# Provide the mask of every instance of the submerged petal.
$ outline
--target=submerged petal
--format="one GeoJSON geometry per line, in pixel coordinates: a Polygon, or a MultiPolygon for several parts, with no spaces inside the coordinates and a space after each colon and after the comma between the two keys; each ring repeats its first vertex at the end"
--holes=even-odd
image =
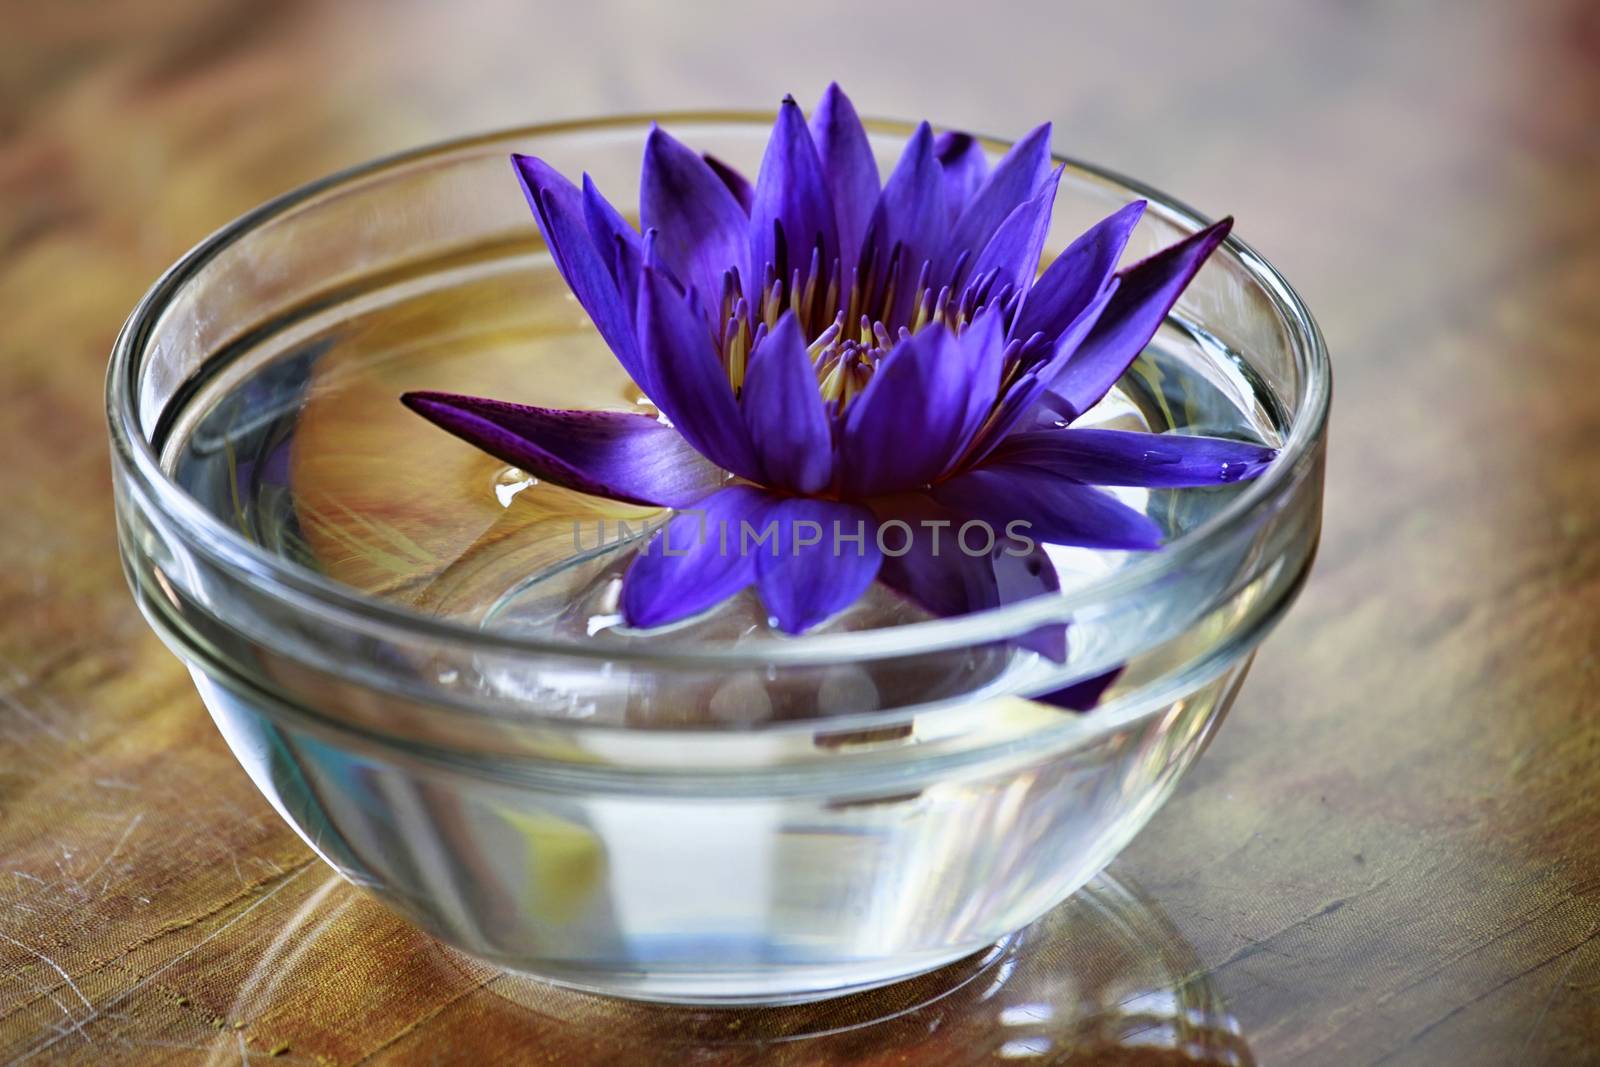
{"type": "Polygon", "coordinates": [[[991,464],[962,474],[934,488],[933,498],[951,509],[1007,528],[1019,521],[1029,537],[1042,542],[1114,550],[1147,550],[1161,547],[1162,532],[1153,520],[1098,489],[1031,467],[1009,464],[991,464]]]}
{"type": "Polygon", "coordinates": [[[762,491],[746,486],[730,486],[706,498],[698,507],[678,512],[637,555],[624,575],[621,605],[628,625],[645,628],[670,624],[702,612],[743,590],[756,580],[755,557],[742,550],[745,524],[755,527],[770,500],[762,491]]]}
{"type": "Polygon", "coordinates": [[[880,192],[880,180],[876,162],[864,129],[851,102],[835,82],[824,93],[811,119],[811,133],[833,203],[837,225],[839,254],[842,264],[851,265],[857,261],[865,234],[880,192]]]}
{"type": "Polygon", "coordinates": [[[701,499],[724,481],[724,473],[697,453],[676,431],[645,415],[619,412],[555,410],[438,392],[411,392],[400,398],[408,407],[440,427],[484,451],[539,478],[585,493],[631,503],[677,507],[701,499]]]}
{"type": "Polygon", "coordinates": [[[650,382],[648,394],[686,440],[708,458],[728,470],[755,481],[759,476],[750,439],[731,387],[703,318],[692,309],[684,295],[657,269],[647,264],[642,270],[638,317],[638,332],[650,382]]]}
{"type": "Polygon", "coordinates": [[[936,617],[949,617],[996,607],[1001,603],[991,552],[969,555],[953,544],[954,532],[964,519],[924,497],[910,501],[910,507],[879,515],[885,554],[879,577],[883,583],[936,617]]]}
{"type": "Polygon", "coordinates": [[[1233,220],[1226,218],[1118,273],[1120,287],[1092,330],[1050,386],[1069,408],[1073,419],[1101,400],[1153,337],[1175,302],[1209,255],[1226,238],[1233,220]]]}
{"type": "MultiPolygon", "coordinates": [[[[1034,544],[1029,552],[997,551],[994,555],[994,567],[1000,602],[1006,604],[1059,590],[1059,577],[1043,546],[1034,544]]],[[[1067,628],[1065,623],[1046,623],[1015,638],[1016,644],[1059,663],[1065,661],[1067,653],[1067,628]]]]}
{"type": "Polygon", "coordinates": [[[1050,692],[1033,696],[1028,699],[1073,711],[1082,712],[1090,711],[1098,705],[1103,695],[1123,673],[1124,667],[1119,667],[1050,692]]]}
{"type": "Polygon", "coordinates": [[[938,135],[934,145],[934,151],[943,171],[946,205],[951,224],[955,222],[988,175],[987,155],[979,141],[971,135],[960,131],[947,131],[938,135]]]}
{"type": "Polygon", "coordinates": [[[741,408],[766,483],[803,493],[814,493],[826,487],[833,477],[833,453],[831,424],[823,404],[814,369],[794,313],[786,312],[763,342],[752,352],[741,398],[741,408]]]}
{"type": "MultiPolygon", "coordinates": [[[[987,548],[987,534],[963,534],[963,527],[972,517],[942,507],[925,494],[898,499],[879,516],[885,558],[879,577],[882,582],[935,616],[948,617],[988,609],[1057,590],[1060,584],[1052,563],[1038,545],[1008,537],[1004,528],[994,528],[996,545],[987,548]]],[[[1041,650],[1055,657],[1057,642],[1049,639],[1050,649],[1041,650]]]]}
{"type": "Polygon", "coordinates": [[[876,577],[883,558],[876,542],[876,523],[870,510],[848,502],[796,497],[776,501],[762,514],[762,525],[771,529],[774,540],[772,551],[762,550],[755,555],[757,582],[761,597],[778,628],[788,633],[797,634],[821,623],[855,602],[876,577]]]}
{"type": "Polygon", "coordinates": [[[821,252],[821,263],[830,265],[839,253],[834,206],[822,166],[803,115],[792,97],[784,98],[759,171],[750,212],[750,265],[754,271],[764,272],[768,263],[776,267],[780,281],[788,282],[791,270],[809,264],[813,251],[821,252]]]}
{"type": "Polygon", "coordinates": [[[1136,200],[1101,221],[1073,241],[1047,268],[1027,294],[1017,314],[1012,336],[1028,337],[1037,332],[1051,338],[1059,336],[1103,290],[1110,281],[1125,247],[1146,206],[1146,201],[1136,200]]]}
{"type": "Polygon", "coordinates": [[[724,271],[735,266],[748,277],[748,217],[727,186],[700,156],[658,128],[653,128],[646,142],[641,185],[641,221],[645,230],[657,230],[657,250],[663,262],[679,280],[708,297],[720,293],[724,271]]]}
{"type": "Polygon", "coordinates": [[[993,454],[995,463],[1027,465],[1064,477],[1097,485],[1145,487],[1204,487],[1251,479],[1263,472],[1277,454],[1273,448],[1250,442],[1166,433],[1162,434],[1100,429],[1067,428],[1018,433],[1010,436],[993,454]]]}

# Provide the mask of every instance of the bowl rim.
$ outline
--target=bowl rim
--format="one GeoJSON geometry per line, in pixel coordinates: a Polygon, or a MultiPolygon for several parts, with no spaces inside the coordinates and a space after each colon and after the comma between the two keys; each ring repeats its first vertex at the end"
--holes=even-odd
{"type": "MultiPolygon", "coordinates": [[[[664,636],[648,648],[616,648],[486,630],[446,617],[428,616],[349,587],[273,555],[238,534],[169,478],[141,425],[137,401],[141,357],[153,329],[172,297],[213,259],[248,233],[325,193],[392,171],[497,143],[659,124],[685,126],[770,126],[774,112],[752,109],[642,112],[573,119],[492,130],[431,143],[374,158],[295,187],[224,224],[170,265],[136,304],[116,338],[108,367],[105,398],[115,460],[131,473],[143,495],[179,526],[189,545],[272,599],[289,603],[297,610],[368,630],[503,655],[716,668],[825,665],[923,653],[1003,641],[1067,619],[1086,605],[1120,599],[1177,572],[1241,527],[1263,505],[1298,482],[1315,459],[1327,423],[1331,399],[1331,365],[1321,331],[1299,294],[1272,264],[1232,232],[1221,245],[1262,288],[1282,317],[1305,385],[1276,461],[1215,515],[1162,548],[1079,587],[965,615],[866,631],[776,637],[744,645],[711,646],[664,636]]],[[[1051,159],[1081,177],[1140,197],[1163,219],[1193,232],[1213,221],[1180,200],[1117,171],[1054,152],[1051,159]]],[[[910,136],[917,123],[870,117],[863,122],[871,133],[910,136]]],[[[974,134],[989,150],[1004,151],[1010,140],[974,134]]]]}

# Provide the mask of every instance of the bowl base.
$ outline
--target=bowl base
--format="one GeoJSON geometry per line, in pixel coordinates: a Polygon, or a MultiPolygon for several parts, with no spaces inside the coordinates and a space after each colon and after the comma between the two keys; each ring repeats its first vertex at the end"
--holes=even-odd
{"type": "Polygon", "coordinates": [[[862,967],[832,967],[782,972],[780,987],[771,972],[733,972],[711,976],[701,973],[682,975],[659,971],[642,971],[632,975],[609,972],[603,974],[567,969],[532,972],[503,961],[486,960],[529,982],[608,999],[707,1009],[793,1006],[833,1000],[940,975],[939,988],[948,993],[974,979],[1015,948],[1021,935],[1015,932],[994,943],[914,961],[897,960],[891,969],[880,960],[862,967]]]}

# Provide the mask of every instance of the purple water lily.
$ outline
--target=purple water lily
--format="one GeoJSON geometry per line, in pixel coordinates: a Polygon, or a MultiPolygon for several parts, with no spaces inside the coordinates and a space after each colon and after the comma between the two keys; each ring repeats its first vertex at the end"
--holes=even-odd
{"type": "Polygon", "coordinates": [[[1257,476],[1275,453],[1251,442],[1070,427],[1108,392],[1151,339],[1185,286],[1230,229],[1226,219],[1119,272],[1116,265],[1145,204],[1129,204],[1084,233],[1042,271],[1038,270],[1061,168],[1051,166],[1048,124],[1024,137],[992,168],[973,137],[918,127],[884,183],[850,100],[832,85],[808,123],[792,99],[784,100],[755,183],[654,128],[646,143],[640,196],[641,234],[584,178],[580,189],[536,157],[513,156],[522,187],[559,270],[617,358],[661,414],[556,410],[440,393],[407,393],[403,402],[435,424],[544,480],[620,501],[679,509],[626,570],[621,607],[630,626],[661,626],[692,616],[754,585],[777,628],[799,634],[847,608],[877,579],[939,616],[968,612],[1058,587],[1040,542],[1119,550],[1159,548],[1159,526],[1097,486],[1203,487],[1257,476]],[[1000,546],[994,531],[1027,531],[1000,546]]]}

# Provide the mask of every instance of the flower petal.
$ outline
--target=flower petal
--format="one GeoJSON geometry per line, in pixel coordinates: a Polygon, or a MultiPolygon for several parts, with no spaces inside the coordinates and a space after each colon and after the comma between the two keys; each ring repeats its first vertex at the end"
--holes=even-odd
{"type": "Polygon", "coordinates": [[[1014,464],[992,464],[964,473],[934,488],[933,498],[953,510],[988,521],[1003,529],[1018,521],[1026,523],[1027,535],[1038,541],[1112,550],[1158,549],[1162,539],[1161,529],[1154,521],[1099,489],[1033,468],[1014,464]]]}
{"type": "Polygon", "coordinates": [[[704,320],[690,306],[685,296],[656,268],[648,264],[642,268],[638,318],[638,332],[650,383],[648,394],[684,438],[709,459],[728,470],[754,480],[758,475],[751,442],[732,390],[704,320]]]}
{"type": "MultiPolygon", "coordinates": [[[[777,268],[780,282],[789,283],[792,269],[807,270],[813,251],[820,251],[822,265],[831,264],[839,252],[834,207],[818,154],[803,116],[792,96],[784,98],[765,152],[756,183],[749,221],[750,262],[752,270],[763,273],[769,263],[777,268]]],[[[759,280],[755,273],[747,281],[752,288],[759,280]]]]}
{"type": "Polygon", "coordinates": [[[951,543],[963,519],[924,498],[901,514],[879,516],[885,555],[879,577],[882,582],[936,617],[950,617],[988,609],[1000,605],[999,591],[990,554],[970,556],[951,543]],[[934,527],[923,525],[927,519],[943,525],[934,527]]]}
{"type": "Polygon", "coordinates": [[[943,171],[946,206],[952,226],[988,175],[987,155],[982,146],[972,135],[958,131],[946,131],[937,136],[933,149],[943,171]]]}
{"type": "Polygon", "coordinates": [[[992,456],[996,463],[1027,465],[1059,476],[1097,485],[1149,487],[1203,487],[1252,479],[1262,473],[1277,454],[1273,448],[1249,442],[1169,433],[1160,434],[1101,429],[1066,428],[1012,434],[992,456]]]}
{"type": "Polygon", "coordinates": [[[876,542],[876,523],[870,510],[848,502],[796,497],[777,501],[766,510],[760,522],[771,525],[775,534],[774,549],[755,554],[757,584],[763,601],[778,628],[794,635],[816,626],[854,603],[875,579],[883,558],[876,542]]]}
{"type": "Polygon", "coordinates": [[[1074,711],[1087,712],[1097,706],[1106,690],[1122,675],[1124,668],[1119,666],[1102,674],[1091,677],[1054,691],[1033,696],[1027,699],[1074,711]]]}
{"type": "MultiPolygon", "coordinates": [[[[915,276],[923,263],[932,260],[942,244],[949,227],[944,201],[943,174],[934,155],[931,127],[925,122],[918,126],[883,189],[873,213],[863,244],[863,262],[870,257],[875,265],[874,273],[880,277],[887,275],[890,258],[898,247],[904,258],[900,268],[915,276]]],[[[913,284],[900,284],[898,291],[903,297],[896,302],[907,306],[914,299],[913,284]]],[[[849,293],[841,295],[841,305],[849,303],[849,293]]],[[[899,316],[891,312],[888,321],[898,321],[899,316]]],[[[844,281],[850,281],[847,267],[844,281]]]]}
{"type": "MultiPolygon", "coordinates": [[[[993,564],[1000,603],[1006,604],[1057,591],[1060,587],[1059,577],[1048,555],[1042,546],[1034,544],[1029,552],[1019,554],[1003,548],[993,554],[993,564]]],[[[1065,662],[1067,655],[1066,623],[1045,623],[1013,639],[1019,647],[1033,651],[1058,663],[1065,662]]],[[[1005,530],[997,530],[997,534],[1004,534],[1005,530]]]]}
{"type": "Polygon", "coordinates": [[[770,499],[759,490],[746,486],[729,486],[704,499],[696,508],[679,511],[639,553],[624,574],[621,605],[624,618],[630,626],[648,628],[670,624],[700,613],[750,586],[756,578],[755,556],[742,550],[744,522],[756,526],[770,499]]]}
{"type": "Polygon", "coordinates": [[[992,366],[1002,355],[997,314],[981,315],[960,339],[941,323],[935,323],[900,343],[883,359],[863,393],[846,409],[838,466],[845,490],[852,495],[867,496],[920,488],[947,469],[961,454],[973,429],[972,408],[993,402],[999,370],[992,366]]]}
{"type": "Polygon", "coordinates": [[[1049,143],[1051,126],[1046,122],[1015,144],[999,162],[960,214],[936,262],[933,277],[957,285],[965,279],[953,278],[953,271],[963,255],[975,260],[1008,216],[1024,201],[1036,194],[1050,170],[1049,143]]]}
{"type": "Polygon", "coordinates": [[[585,221],[584,197],[573,184],[536,157],[513,154],[512,158],[521,185],[562,276],[626,371],[648,392],[639,346],[633,330],[633,316],[613,278],[611,250],[598,250],[585,221]]]}
{"type": "Polygon", "coordinates": [[[729,190],[747,215],[750,211],[754,196],[754,190],[748,179],[733,166],[710,154],[703,154],[702,158],[729,190]]]}
{"type": "Polygon", "coordinates": [[[1034,195],[1016,207],[1000,226],[979,255],[970,274],[973,278],[981,277],[991,271],[999,271],[999,285],[1011,284],[1025,290],[1036,278],[1062,168],[1057,168],[1048,176],[1034,195]]]}
{"type": "Polygon", "coordinates": [[[784,313],[771,333],[752,351],[741,397],[741,408],[766,483],[803,493],[814,493],[826,487],[832,479],[834,466],[831,425],[818,388],[816,373],[793,311],[784,313]]]}
{"type": "MultiPolygon", "coordinates": [[[[1004,528],[994,528],[998,543],[992,550],[972,556],[962,546],[981,547],[981,542],[961,540],[961,529],[972,517],[942,507],[924,494],[898,498],[878,516],[885,556],[879,577],[882,582],[935,616],[948,617],[984,610],[1060,589],[1059,580],[1049,558],[1037,544],[1030,545],[1008,539],[1004,528]]],[[[1065,645],[1051,638],[1041,652],[1060,660],[1065,645]]]]}
{"type": "Polygon", "coordinates": [[[1027,294],[1018,312],[1012,335],[1025,338],[1041,332],[1050,339],[1059,336],[1104,289],[1110,280],[1130,236],[1142,215],[1147,202],[1139,200],[1126,205],[1091,228],[1076,239],[1051,263],[1027,294]]]}
{"type": "Polygon", "coordinates": [[[876,162],[864,129],[851,102],[836,83],[830,83],[811,118],[811,131],[834,207],[837,224],[840,259],[846,270],[857,262],[865,234],[880,193],[880,180],[876,162]]]}
{"type": "Polygon", "coordinates": [[[968,465],[976,465],[1018,426],[1029,424],[1030,417],[1038,412],[1041,401],[1050,397],[1049,386],[1082,339],[1090,330],[1118,288],[1118,283],[1114,278],[1107,286],[1056,340],[1054,352],[1042,363],[1025,371],[1007,390],[997,411],[984,430],[982,440],[967,459],[968,465]]]}
{"type": "Polygon", "coordinates": [[[1121,285],[1091,331],[1052,384],[1050,389],[1066,402],[1074,419],[1102,399],[1149,342],[1178,298],[1209,255],[1226,237],[1233,220],[1226,218],[1118,273],[1121,285]]]}
{"type": "Polygon", "coordinates": [[[629,317],[630,330],[636,315],[638,278],[643,255],[643,241],[639,234],[615,208],[604,198],[586,172],[583,176],[582,194],[584,218],[588,232],[597,252],[609,271],[629,317]]]}
{"type": "Polygon", "coordinates": [[[734,266],[748,280],[748,218],[732,192],[701,157],[659,128],[653,128],[646,141],[641,186],[641,221],[644,229],[658,231],[657,249],[662,261],[680,281],[712,300],[721,292],[724,272],[734,266]]]}
{"type": "Polygon", "coordinates": [[[959,433],[950,446],[950,458],[940,474],[949,473],[957,464],[962,462],[976,434],[982,429],[994,410],[1005,366],[1004,326],[1002,314],[996,309],[984,309],[957,340],[958,363],[956,368],[967,378],[966,406],[959,433]]]}
{"type": "Polygon", "coordinates": [[[619,412],[555,410],[438,392],[413,392],[402,395],[402,402],[429,421],[492,455],[539,478],[588,494],[644,505],[678,506],[700,499],[725,481],[724,473],[697,453],[676,431],[645,415],[619,412]]]}
{"type": "Polygon", "coordinates": [[[581,187],[583,215],[593,246],[606,258],[610,250],[621,244],[631,249],[636,262],[641,256],[642,240],[638,232],[600,192],[590,176],[584,172],[581,187]]]}

